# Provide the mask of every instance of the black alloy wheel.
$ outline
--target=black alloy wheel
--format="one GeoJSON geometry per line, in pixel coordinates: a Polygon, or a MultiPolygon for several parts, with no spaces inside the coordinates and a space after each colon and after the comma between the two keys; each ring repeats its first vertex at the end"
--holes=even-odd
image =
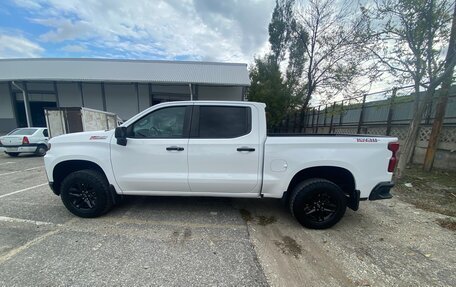
{"type": "Polygon", "coordinates": [[[317,229],[323,229],[328,228],[338,223],[343,216],[346,210],[347,198],[339,186],[329,180],[318,178],[304,180],[294,188],[289,203],[290,211],[300,224],[308,228],[317,229]]]}
{"type": "Polygon", "coordinates": [[[74,182],[72,186],[69,188],[68,193],[69,200],[73,207],[83,210],[87,210],[95,208],[96,204],[97,196],[92,186],[88,183],[74,182]]]}
{"type": "Polygon", "coordinates": [[[79,170],[71,173],[64,178],[60,186],[60,194],[62,201],[67,209],[74,214],[80,217],[89,218],[97,217],[109,211],[113,205],[113,198],[110,192],[108,182],[105,176],[101,172],[94,170],[79,170]]]}
{"type": "Polygon", "coordinates": [[[326,221],[336,214],[337,208],[337,203],[336,199],[329,194],[326,190],[321,190],[313,195],[308,201],[309,202],[304,203],[304,211],[307,216],[312,220],[316,222],[322,222],[326,221]]]}

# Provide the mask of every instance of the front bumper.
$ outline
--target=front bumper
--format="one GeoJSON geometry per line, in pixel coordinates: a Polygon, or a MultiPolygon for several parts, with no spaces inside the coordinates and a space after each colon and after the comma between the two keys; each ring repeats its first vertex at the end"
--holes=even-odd
{"type": "Polygon", "coordinates": [[[394,182],[390,181],[392,182],[381,182],[374,187],[370,194],[369,199],[370,200],[376,200],[389,199],[393,197],[391,193],[390,192],[391,188],[395,185],[394,182]]]}

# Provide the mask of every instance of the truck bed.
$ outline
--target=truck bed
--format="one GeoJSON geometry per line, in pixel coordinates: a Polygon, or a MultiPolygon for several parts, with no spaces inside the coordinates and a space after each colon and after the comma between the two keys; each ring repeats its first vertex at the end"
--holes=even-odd
{"type": "Polygon", "coordinates": [[[361,198],[367,198],[377,183],[391,180],[392,173],[387,170],[388,164],[391,157],[391,152],[388,148],[388,143],[397,141],[397,138],[386,136],[351,134],[294,134],[272,133],[266,137],[264,155],[264,174],[263,193],[265,197],[277,197],[281,195],[274,192],[287,190],[288,186],[293,176],[301,170],[314,167],[340,167],[350,172],[355,180],[357,190],[361,191],[361,198]]]}

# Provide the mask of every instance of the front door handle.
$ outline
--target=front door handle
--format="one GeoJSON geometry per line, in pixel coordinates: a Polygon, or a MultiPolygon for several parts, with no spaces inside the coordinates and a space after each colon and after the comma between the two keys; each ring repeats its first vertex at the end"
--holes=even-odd
{"type": "Polygon", "coordinates": [[[184,149],[183,147],[173,146],[169,146],[171,147],[167,147],[166,150],[169,151],[183,151],[184,149]]]}
{"type": "Polygon", "coordinates": [[[242,152],[244,151],[251,152],[255,151],[255,148],[245,147],[241,147],[236,149],[238,150],[236,151],[242,152]]]}

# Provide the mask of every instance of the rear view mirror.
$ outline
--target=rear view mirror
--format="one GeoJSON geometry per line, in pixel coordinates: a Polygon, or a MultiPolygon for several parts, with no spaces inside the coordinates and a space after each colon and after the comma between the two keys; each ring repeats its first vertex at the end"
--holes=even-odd
{"type": "Polygon", "coordinates": [[[127,142],[127,128],[125,127],[117,127],[115,130],[115,137],[117,140],[117,144],[119,145],[126,146],[127,142]]]}

